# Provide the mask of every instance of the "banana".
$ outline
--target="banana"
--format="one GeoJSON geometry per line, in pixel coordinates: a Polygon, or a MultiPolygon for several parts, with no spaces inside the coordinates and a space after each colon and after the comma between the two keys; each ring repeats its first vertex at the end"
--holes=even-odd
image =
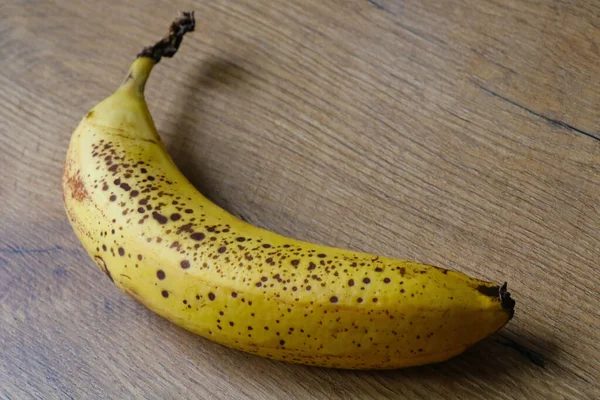
{"type": "Polygon", "coordinates": [[[326,367],[354,369],[391,369],[440,362],[455,356],[503,327],[513,316],[515,303],[506,288],[453,271],[409,261],[325,246],[289,238],[244,222],[213,203],[199,192],[177,168],[160,138],[144,98],[144,86],[153,67],[164,57],[171,57],[177,50],[185,33],[194,30],[194,15],[186,12],[172,23],[170,33],[155,45],[145,48],[134,61],[118,90],[90,110],[82,119],[72,135],[66,157],[62,183],[65,210],[74,231],[89,255],[116,286],[159,315],[188,330],[223,345],[276,360],[326,367]]]}

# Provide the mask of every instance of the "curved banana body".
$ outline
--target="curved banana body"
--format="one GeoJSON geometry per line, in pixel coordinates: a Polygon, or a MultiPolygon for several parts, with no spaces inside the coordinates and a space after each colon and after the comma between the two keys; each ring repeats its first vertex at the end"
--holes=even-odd
{"type": "Polygon", "coordinates": [[[504,287],[475,279],[460,273],[407,261],[318,245],[286,237],[251,225],[235,217],[213,203],[196,190],[177,168],[167,152],[157,132],[143,95],[145,81],[156,63],[152,58],[142,56],[135,60],[125,81],[115,93],[89,111],[72,135],[63,178],[63,196],[68,217],[78,237],[91,257],[115,284],[156,313],[182,327],[226,346],[278,360],[330,367],[370,369],[398,368],[442,361],[454,356],[503,327],[513,316],[514,303],[504,287]]]}

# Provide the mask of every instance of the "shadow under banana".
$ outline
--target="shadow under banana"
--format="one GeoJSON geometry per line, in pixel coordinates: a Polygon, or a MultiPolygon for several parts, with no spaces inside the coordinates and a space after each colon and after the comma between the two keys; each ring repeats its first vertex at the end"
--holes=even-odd
{"type": "MultiPolygon", "coordinates": [[[[248,80],[252,79],[252,75],[238,64],[235,60],[223,58],[211,58],[201,62],[190,80],[191,84],[181,88],[182,95],[173,108],[173,115],[177,116],[173,130],[172,139],[167,143],[167,147],[177,165],[195,187],[209,199],[220,206],[227,209],[229,205],[227,199],[220,196],[217,187],[207,183],[206,173],[210,168],[208,160],[202,155],[207,153],[198,149],[209,145],[210,139],[203,129],[207,124],[206,120],[209,109],[208,103],[215,93],[227,87],[244,85],[248,80]]],[[[229,211],[241,218],[246,219],[238,211],[229,209],[229,211]]]]}

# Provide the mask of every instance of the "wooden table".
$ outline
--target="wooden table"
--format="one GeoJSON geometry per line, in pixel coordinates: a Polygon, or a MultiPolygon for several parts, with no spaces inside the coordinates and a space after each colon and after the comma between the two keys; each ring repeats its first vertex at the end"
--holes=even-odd
{"type": "Polygon", "coordinates": [[[598,1],[463,0],[449,1],[167,1],[9,1],[0,6],[0,209],[0,397],[4,399],[122,399],[126,398],[181,399],[461,398],[571,399],[600,398],[600,9],[598,1]],[[196,9],[197,30],[185,38],[178,56],[160,63],[147,87],[147,98],[157,126],[176,162],[195,185],[218,204],[260,226],[301,239],[436,264],[500,283],[506,280],[517,303],[516,317],[500,332],[450,362],[418,368],[390,371],[349,371],[312,368],[270,361],[229,349],[192,335],[155,315],[114,287],[84,252],[67,221],[61,198],[60,178],[69,136],[86,111],[117,88],[136,52],[162,35],[178,10],[196,9]]]}

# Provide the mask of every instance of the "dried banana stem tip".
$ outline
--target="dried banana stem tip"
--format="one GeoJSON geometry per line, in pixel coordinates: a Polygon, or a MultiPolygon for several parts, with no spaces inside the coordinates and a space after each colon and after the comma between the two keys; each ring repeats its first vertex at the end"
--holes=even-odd
{"type": "Polygon", "coordinates": [[[189,12],[182,12],[180,16],[171,24],[169,34],[164,37],[152,46],[145,47],[136,57],[149,57],[158,63],[162,57],[172,57],[177,51],[185,33],[194,31],[195,25],[194,11],[189,12]]]}

